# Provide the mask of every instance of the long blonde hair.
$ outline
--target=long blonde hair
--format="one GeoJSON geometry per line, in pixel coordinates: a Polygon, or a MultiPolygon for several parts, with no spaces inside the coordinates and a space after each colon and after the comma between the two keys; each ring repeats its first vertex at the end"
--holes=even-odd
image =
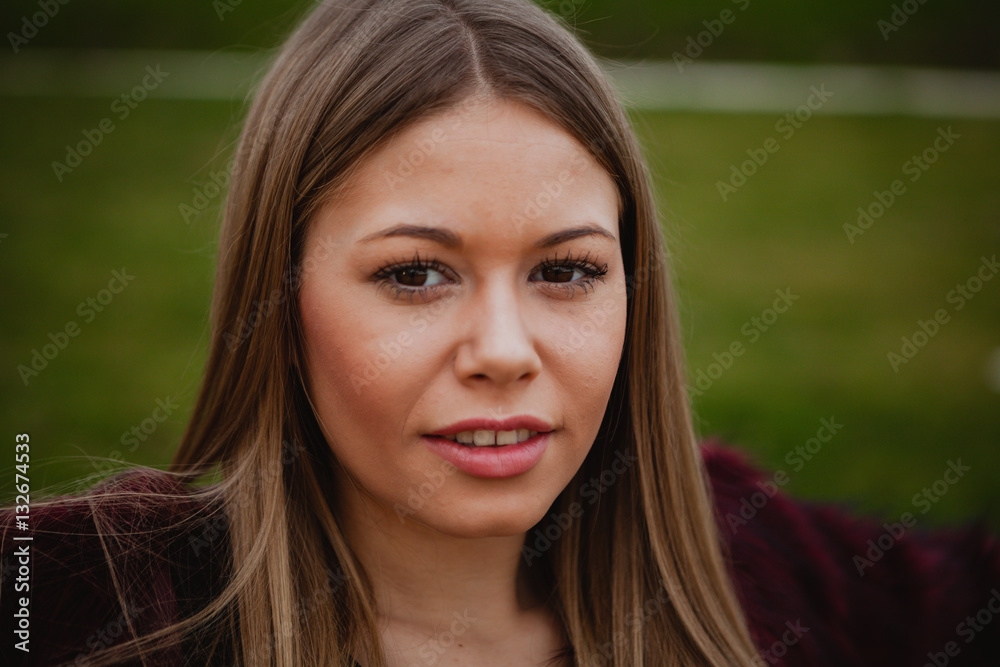
{"type": "Polygon", "coordinates": [[[524,565],[560,614],[578,665],[755,665],[755,651],[725,563],[686,396],[680,339],[664,246],[645,162],[626,115],[596,61],[563,23],[525,0],[344,0],[317,5],[288,39],[254,95],[238,146],[220,239],[210,350],[200,394],[171,469],[189,483],[217,473],[219,481],[199,492],[224,506],[231,551],[231,572],[223,592],[195,616],[131,644],[146,649],[202,624],[232,628],[240,664],[291,666],[350,663],[351,656],[372,667],[385,665],[368,578],[343,536],[329,502],[335,460],[318,427],[304,388],[297,292],[308,258],[302,258],[302,242],[311,217],[364,157],[412,122],[456,107],[473,94],[527,103],[577,138],[616,181],[621,201],[620,236],[629,291],[625,350],[599,436],[577,475],[526,539],[524,565]],[[578,519],[566,522],[589,480],[606,475],[617,457],[630,465],[578,519]]]}

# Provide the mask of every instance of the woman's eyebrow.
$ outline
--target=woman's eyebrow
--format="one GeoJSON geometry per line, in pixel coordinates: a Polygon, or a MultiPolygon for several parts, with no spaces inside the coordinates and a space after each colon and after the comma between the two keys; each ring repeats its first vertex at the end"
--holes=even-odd
{"type": "Polygon", "coordinates": [[[576,238],[591,235],[602,236],[617,244],[617,240],[613,234],[597,224],[591,223],[555,232],[544,237],[534,244],[540,248],[545,248],[557,245],[576,238]]]}
{"type": "Polygon", "coordinates": [[[450,230],[436,227],[406,224],[400,224],[395,226],[372,233],[360,239],[359,243],[366,243],[385,238],[400,236],[420,238],[425,238],[450,248],[457,248],[462,246],[461,236],[450,230]]]}
{"type": "MultiPolygon", "coordinates": [[[[407,224],[400,224],[370,234],[360,239],[359,243],[368,243],[380,239],[401,236],[427,239],[450,248],[460,248],[463,244],[461,237],[455,232],[451,230],[437,227],[407,224]]],[[[602,236],[617,244],[616,236],[597,224],[590,223],[582,225],[558,231],[547,235],[535,243],[535,247],[544,248],[551,247],[579,237],[594,235],[602,236]]]]}

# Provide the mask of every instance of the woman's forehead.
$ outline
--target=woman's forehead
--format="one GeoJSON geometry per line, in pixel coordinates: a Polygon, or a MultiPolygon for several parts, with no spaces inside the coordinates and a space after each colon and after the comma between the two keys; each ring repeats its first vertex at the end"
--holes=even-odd
{"type": "Polygon", "coordinates": [[[354,235],[360,238],[373,232],[367,226],[386,220],[476,220],[496,226],[514,224],[523,228],[533,221],[590,219],[606,225],[617,236],[617,189],[611,177],[571,134],[538,112],[518,103],[504,103],[444,113],[411,125],[360,162],[345,186],[320,214],[321,219],[336,210],[338,219],[352,218],[360,221],[354,235]]]}

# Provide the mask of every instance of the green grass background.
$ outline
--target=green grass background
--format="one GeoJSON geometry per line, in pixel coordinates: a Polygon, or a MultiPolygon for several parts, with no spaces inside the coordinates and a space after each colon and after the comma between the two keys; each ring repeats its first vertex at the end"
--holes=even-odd
{"type": "MultiPolygon", "coordinates": [[[[982,0],[953,0],[949,2],[922,2],[903,0],[841,0],[827,3],[768,0],[627,0],[536,0],[572,27],[594,51],[610,58],[668,60],[727,10],[734,17],[705,49],[705,58],[792,62],[849,62],[996,69],[1000,64],[1000,51],[996,47],[996,27],[1000,20],[1000,5],[982,0]],[[897,31],[883,27],[900,4],[911,8],[897,31]]],[[[299,17],[314,4],[314,0],[271,0],[265,3],[234,0],[89,0],[60,4],[58,11],[30,41],[25,50],[49,47],[88,48],[214,49],[227,44],[243,48],[270,48],[279,43],[299,17]]],[[[39,11],[39,0],[9,0],[0,5],[0,24],[5,31],[24,32],[23,18],[39,11]]]]}
{"type": "MultiPolygon", "coordinates": [[[[777,115],[727,115],[636,112],[635,123],[649,156],[670,240],[691,375],[743,336],[740,327],[773,303],[775,290],[789,288],[800,299],[695,402],[701,434],[718,435],[750,452],[758,464],[790,473],[788,491],[801,498],[835,500],[890,519],[912,508],[912,496],[939,479],[952,458],[972,468],[920,522],[931,525],[985,516],[994,528],[1000,527],[997,478],[1000,396],[987,381],[990,360],[1000,346],[1000,277],[991,281],[907,364],[894,373],[885,356],[945,303],[946,292],[975,273],[982,258],[1000,251],[1000,190],[997,186],[1000,122],[904,118],[813,117],[725,203],[715,184],[774,132],[777,115]],[[950,126],[961,138],[863,235],[850,245],[842,227],[897,177],[905,160],[931,145],[939,127],[950,126]],[[793,473],[784,456],[815,434],[825,416],[845,425],[800,471],[793,473]]],[[[226,162],[242,110],[237,103],[146,100],[60,183],[50,164],[108,113],[109,99],[0,98],[4,135],[0,171],[4,191],[0,212],[0,277],[2,284],[0,419],[8,448],[0,448],[0,490],[5,501],[12,493],[14,433],[31,433],[32,489],[65,488],[103,466],[98,456],[160,466],[167,464],[191,408],[204,360],[221,196],[199,217],[187,224],[177,209],[226,162]],[[81,324],[81,333],[26,387],[15,370],[71,319],[81,324]],[[113,270],[124,267],[136,277],[89,325],[82,322],[76,306],[106,286],[113,270]],[[171,397],[181,407],[131,454],[119,441],[123,433],[152,415],[157,400],[171,397]]]]}

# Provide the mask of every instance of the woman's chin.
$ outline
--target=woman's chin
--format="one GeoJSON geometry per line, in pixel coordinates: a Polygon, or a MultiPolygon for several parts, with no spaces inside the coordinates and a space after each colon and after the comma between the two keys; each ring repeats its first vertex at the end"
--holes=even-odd
{"type": "Polygon", "coordinates": [[[523,535],[533,528],[543,517],[547,507],[538,507],[526,503],[520,507],[500,506],[484,507],[480,510],[473,508],[460,512],[455,512],[452,507],[444,506],[416,513],[407,520],[417,521],[428,528],[449,537],[472,539],[479,538],[497,538],[523,535]]]}

